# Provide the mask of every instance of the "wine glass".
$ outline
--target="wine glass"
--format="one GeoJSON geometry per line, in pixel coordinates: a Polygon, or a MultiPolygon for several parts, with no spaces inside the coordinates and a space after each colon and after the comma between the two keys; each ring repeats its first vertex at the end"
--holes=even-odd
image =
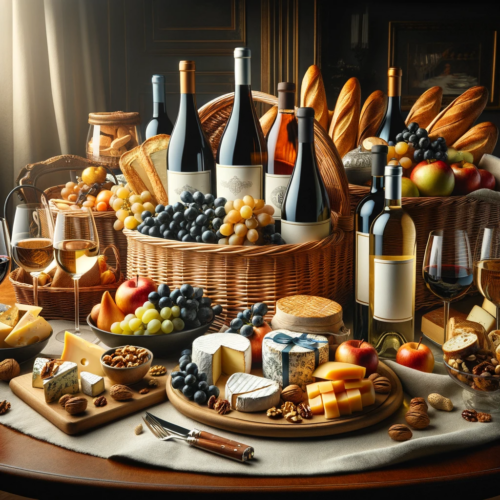
{"type": "Polygon", "coordinates": [[[474,283],[482,295],[496,306],[496,329],[500,329],[500,230],[500,226],[483,227],[479,232],[475,248],[474,263],[474,283]]]}
{"type": "MultiPolygon", "coordinates": [[[[7,227],[7,223],[5,219],[0,217],[0,284],[4,281],[5,277],[9,274],[10,268],[11,255],[10,244],[10,240],[8,231],[7,227]]],[[[4,304],[0,304],[0,311],[5,308],[4,304]]]]}
{"type": "Polygon", "coordinates": [[[469,241],[466,231],[460,230],[442,230],[430,231],[423,262],[423,278],[428,289],[435,295],[444,301],[444,330],[443,343],[447,342],[447,336],[450,301],[462,297],[469,289],[473,281],[473,264],[469,241]]]}
{"type": "MultiPolygon", "coordinates": [[[[81,333],[79,322],[79,281],[82,275],[89,271],[96,264],[99,253],[99,239],[91,209],[85,207],[80,210],[60,211],[56,220],[53,243],[56,262],[62,269],[72,277],[74,284],[75,306],[75,329],[70,332],[92,341],[96,339],[87,328],[81,333]]],[[[64,330],[55,335],[57,340],[64,342],[64,330]]]]}
{"type": "Polygon", "coordinates": [[[54,228],[52,215],[47,204],[44,199],[41,203],[33,203],[18,205],[16,209],[11,237],[12,256],[16,264],[31,274],[33,281],[33,297],[34,305],[38,306],[38,278],[42,271],[46,270],[53,262],[54,258],[52,241],[54,228]]]}

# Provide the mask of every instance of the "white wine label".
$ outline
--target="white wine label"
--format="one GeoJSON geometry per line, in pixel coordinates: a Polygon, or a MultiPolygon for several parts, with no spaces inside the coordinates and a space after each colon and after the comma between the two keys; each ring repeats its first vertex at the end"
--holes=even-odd
{"type": "Polygon", "coordinates": [[[162,184],[166,192],[168,191],[167,172],[167,150],[162,150],[151,153],[150,157],[152,161],[162,184]]]}
{"type": "Polygon", "coordinates": [[[266,204],[271,205],[275,209],[274,218],[280,218],[282,206],[288,185],[290,181],[291,175],[283,175],[267,174],[266,172],[265,181],[265,200],[266,204]]]}
{"type": "Polygon", "coordinates": [[[181,202],[180,196],[183,191],[188,191],[192,193],[199,191],[205,194],[209,194],[211,190],[211,171],[193,172],[179,172],[167,170],[168,198],[169,204],[172,205],[177,202],[181,202]]]}
{"type": "Polygon", "coordinates": [[[355,280],[355,298],[358,303],[369,306],[369,234],[357,231],[356,234],[356,257],[355,280]]]}
{"type": "Polygon", "coordinates": [[[262,199],[263,165],[235,166],[229,166],[216,164],[217,180],[217,197],[223,197],[229,200],[241,199],[246,195],[250,195],[255,199],[262,199]]]}
{"type": "Polygon", "coordinates": [[[403,322],[413,319],[414,301],[415,258],[406,256],[400,257],[391,256],[385,257],[374,257],[373,291],[374,289],[373,301],[374,319],[387,322],[403,322]]]}
{"type": "Polygon", "coordinates": [[[282,219],[281,222],[281,236],[287,244],[297,244],[324,239],[326,237],[331,233],[331,218],[324,221],[313,223],[299,223],[286,221],[282,219]]]}

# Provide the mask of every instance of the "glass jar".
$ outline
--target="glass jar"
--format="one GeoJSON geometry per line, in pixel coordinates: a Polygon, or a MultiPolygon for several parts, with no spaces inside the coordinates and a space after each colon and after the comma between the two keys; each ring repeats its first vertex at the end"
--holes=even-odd
{"type": "Polygon", "coordinates": [[[139,127],[140,121],[140,116],[138,112],[98,112],[89,114],[89,130],[87,138],[86,153],[87,158],[94,163],[112,167],[119,168],[119,160],[122,154],[136,147],[142,143],[142,139],[139,127]]]}

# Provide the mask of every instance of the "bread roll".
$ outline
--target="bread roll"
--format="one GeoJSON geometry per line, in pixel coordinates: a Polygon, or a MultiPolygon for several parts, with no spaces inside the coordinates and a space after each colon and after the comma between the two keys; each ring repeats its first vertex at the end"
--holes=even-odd
{"type": "Polygon", "coordinates": [[[468,130],[481,114],[487,104],[488,98],[488,90],[484,87],[480,86],[476,86],[469,89],[459,96],[446,108],[437,115],[427,128],[430,137],[432,141],[441,136],[444,137],[448,145],[453,144],[468,130]]]}
{"type": "Polygon", "coordinates": [[[484,154],[490,154],[494,151],[498,138],[498,129],[496,125],[490,122],[484,122],[478,124],[472,128],[453,144],[453,148],[454,148],[460,151],[468,151],[473,154],[474,159],[473,163],[477,166],[479,162],[484,154]]]}
{"type": "Polygon", "coordinates": [[[320,70],[316,65],[312,65],[308,69],[303,79],[301,89],[301,97],[300,101],[302,107],[312,107],[315,112],[315,118],[326,131],[328,130],[328,111],[325,88],[320,70]]]}
{"type": "Polygon", "coordinates": [[[271,108],[260,118],[260,122],[263,133],[266,138],[268,136],[267,135],[273,124],[276,118],[278,112],[278,108],[276,105],[271,108]]]}
{"type": "Polygon", "coordinates": [[[348,80],[341,91],[336,104],[333,117],[329,129],[329,134],[333,141],[338,151],[341,158],[356,147],[357,141],[360,113],[361,90],[359,82],[354,76],[348,80]]]}
{"type": "Polygon", "coordinates": [[[361,145],[364,139],[375,136],[385,115],[387,104],[387,97],[384,92],[377,90],[370,95],[366,100],[361,111],[358,132],[357,145],[361,145]]]}
{"type": "Polygon", "coordinates": [[[423,93],[414,104],[409,113],[406,120],[406,125],[413,122],[417,122],[420,128],[426,128],[438,114],[441,107],[443,91],[441,87],[435,85],[423,93]]]}

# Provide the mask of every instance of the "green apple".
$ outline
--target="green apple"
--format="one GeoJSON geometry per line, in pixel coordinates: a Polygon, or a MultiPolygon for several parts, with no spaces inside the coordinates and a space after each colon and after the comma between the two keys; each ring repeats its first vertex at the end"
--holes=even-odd
{"type": "Polygon", "coordinates": [[[412,181],[410,178],[404,177],[402,179],[402,197],[419,197],[420,195],[419,191],[417,187],[412,181]]]}

